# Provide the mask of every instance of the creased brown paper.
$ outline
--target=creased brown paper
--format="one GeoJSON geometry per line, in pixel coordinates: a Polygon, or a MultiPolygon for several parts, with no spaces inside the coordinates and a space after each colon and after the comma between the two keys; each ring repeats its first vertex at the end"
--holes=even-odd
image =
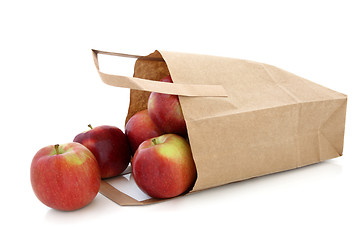
{"type": "MultiPolygon", "coordinates": [[[[178,94],[187,126],[190,144],[198,173],[198,177],[192,192],[276,172],[292,169],[337,157],[342,156],[347,96],[270,65],[246,60],[162,51],[156,51],[145,57],[137,56],[133,77],[114,76],[99,72],[101,79],[106,83],[114,86],[132,88],[128,119],[136,112],[145,109],[149,91],[158,91],[171,94],[178,94]],[[170,73],[175,84],[165,84],[161,82],[144,80],[159,80],[170,73]]],[[[135,205],[152,203],[158,201],[153,199],[140,202],[127,196],[124,201],[124,194],[103,181],[102,193],[120,205],[135,205]]],[[[122,54],[110,53],[93,50],[95,64],[98,69],[97,53],[125,56],[122,54]]]]}

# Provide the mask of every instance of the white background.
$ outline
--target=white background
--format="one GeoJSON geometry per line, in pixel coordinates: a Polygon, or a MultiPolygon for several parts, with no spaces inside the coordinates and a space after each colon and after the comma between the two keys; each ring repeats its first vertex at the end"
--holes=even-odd
{"type": "MultiPolygon", "coordinates": [[[[0,215],[2,220],[0,239],[17,239],[26,237],[32,239],[154,239],[182,239],[187,238],[210,239],[359,239],[360,205],[360,166],[359,147],[360,125],[359,105],[360,29],[360,8],[356,1],[194,1],[33,1],[0,1],[0,37],[1,177],[0,215]],[[30,163],[37,150],[51,144],[70,142],[76,134],[86,129],[89,123],[95,126],[107,124],[124,128],[123,124],[128,105],[128,89],[115,88],[103,84],[97,74],[91,56],[90,48],[136,54],[148,54],[157,49],[241,58],[271,64],[348,95],[348,101],[344,153],[342,157],[299,169],[257,178],[204,191],[158,204],[139,207],[121,207],[99,194],[91,204],[75,212],[62,212],[50,209],[41,203],[33,193],[30,182],[30,163]]],[[[102,59],[103,69],[131,75],[132,65],[120,63],[116,57],[102,59]]]]}

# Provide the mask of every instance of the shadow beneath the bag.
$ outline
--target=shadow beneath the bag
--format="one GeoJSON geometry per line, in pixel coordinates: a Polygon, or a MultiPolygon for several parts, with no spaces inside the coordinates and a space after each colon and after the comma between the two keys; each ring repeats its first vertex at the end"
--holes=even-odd
{"type": "MultiPolygon", "coordinates": [[[[325,186],[329,189],[336,179],[342,172],[342,166],[337,164],[336,160],[328,160],[322,162],[294,169],[265,175],[231,183],[216,187],[188,194],[183,197],[177,198],[167,201],[165,205],[176,205],[183,201],[191,201],[192,204],[197,204],[202,205],[213,204],[216,202],[232,202],[240,199],[248,198],[267,197],[271,196],[276,199],[276,195],[281,196],[292,194],[306,194],[306,188],[311,195],[317,192],[320,194],[320,190],[325,186]],[[203,201],[205,197],[207,201],[203,201]]],[[[261,199],[262,201],[266,199],[261,199]]]]}
{"type": "Polygon", "coordinates": [[[283,171],[269,174],[252,178],[238,182],[238,183],[242,183],[246,184],[246,182],[252,183],[259,182],[263,182],[266,184],[273,184],[279,181],[279,184],[294,185],[294,183],[298,183],[315,182],[319,180],[325,180],[341,174],[342,172],[342,166],[337,164],[334,160],[330,160],[325,161],[309,165],[293,169],[283,171]]]}

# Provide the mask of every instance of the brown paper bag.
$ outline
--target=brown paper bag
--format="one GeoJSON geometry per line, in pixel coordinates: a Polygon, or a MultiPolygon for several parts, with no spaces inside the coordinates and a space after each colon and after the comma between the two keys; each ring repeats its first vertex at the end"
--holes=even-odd
{"type": "MultiPolygon", "coordinates": [[[[229,58],[162,51],[157,51],[147,56],[137,56],[93,50],[94,61],[102,80],[109,85],[132,89],[128,116],[127,120],[135,113],[146,108],[147,97],[151,91],[178,95],[187,126],[188,134],[198,176],[192,192],[263,175],[296,168],[315,163],[342,155],[346,112],[347,96],[270,65],[251,61],[229,58]],[[137,58],[133,77],[129,77],[106,74],[100,71],[97,57],[98,53],[137,58]],[[148,80],[158,80],[170,73],[174,84],[148,80]]],[[[102,194],[121,205],[139,205],[160,201],[154,198],[140,202],[117,190],[104,180],[101,187],[102,194]]]]}

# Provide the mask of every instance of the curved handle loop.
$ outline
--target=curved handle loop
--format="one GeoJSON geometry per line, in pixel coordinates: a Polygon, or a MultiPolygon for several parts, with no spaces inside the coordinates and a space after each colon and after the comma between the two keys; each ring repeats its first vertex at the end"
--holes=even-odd
{"type": "MultiPolygon", "coordinates": [[[[96,68],[103,82],[109,85],[117,87],[121,87],[152,92],[156,92],[168,94],[186,96],[190,96],[194,97],[197,96],[202,97],[200,96],[224,97],[228,96],[223,86],[221,85],[209,85],[189,84],[171,83],[156,81],[148,80],[139,78],[116,75],[107,74],[100,71],[99,67],[98,54],[102,54],[134,58],[141,58],[145,56],[132,55],[110,52],[101,51],[92,49],[93,57],[96,68]]],[[[162,59],[151,59],[154,60],[158,60],[163,61],[162,59]]]]}

